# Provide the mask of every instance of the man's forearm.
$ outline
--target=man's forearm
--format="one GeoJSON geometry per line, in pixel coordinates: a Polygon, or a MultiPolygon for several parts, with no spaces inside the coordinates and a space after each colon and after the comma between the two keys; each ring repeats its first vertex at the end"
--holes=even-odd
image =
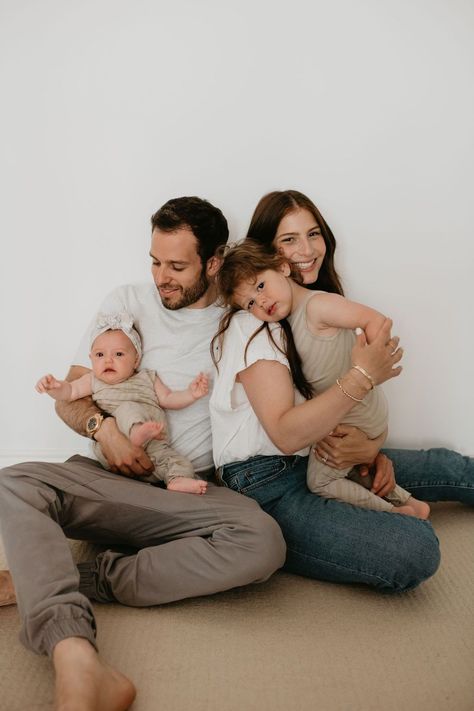
{"type": "MultiPolygon", "coordinates": [[[[56,412],[63,422],[80,435],[86,436],[85,425],[89,417],[101,410],[92,399],[92,397],[85,397],[78,400],[69,402],[65,401],[56,401],[55,407],[56,412]]],[[[88,369],[80,366],[72,366],[69,371],[66,380],[70,382],[75,380],[88,372],[88,369]]]]}

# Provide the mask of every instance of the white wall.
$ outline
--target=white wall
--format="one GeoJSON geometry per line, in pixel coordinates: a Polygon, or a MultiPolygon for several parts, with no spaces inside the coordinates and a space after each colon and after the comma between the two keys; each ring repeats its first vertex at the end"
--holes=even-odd
{"type": "Polygon", "coordinates": [[[205,197],[221,207],[229,219],[234,239],[242,237],[257,199],[270,189],[297,188],[311,195],[338,237],[338,263],[348,294],[392,315],[406,350],[404,375],[386,387],[391,405],[391,444],[407,446],[445,445],[473,454],[473,375],[472,216],[473,102],[472,86],[474,9],[469,0],[320,0],[266,1],[52,0],[0,0],[1,157],[0,166],[2,260],[0,270],[2,404],[0,415],[0,462],[61,456],[84,448],[84,442],[56,419],[52,401],[33,392],[34,383],[43,372],[65,373],[86,323],[105,292],[119,283],[148,278],[149,217],[167,198],[190,193],[205,197]]]}

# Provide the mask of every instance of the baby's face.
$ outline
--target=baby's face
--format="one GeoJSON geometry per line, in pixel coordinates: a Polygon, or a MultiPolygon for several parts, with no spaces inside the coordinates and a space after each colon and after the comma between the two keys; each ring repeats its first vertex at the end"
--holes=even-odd
{"type": "Polygon", "coordinates": [[[93,374],[102,381],[109,384],[116,384],[124,381],[132,376],[139,362],[139,358],[136,350],[129,338],[122,330],[105,331],[95,339],[92,345],[90,356],[93,374]]]}

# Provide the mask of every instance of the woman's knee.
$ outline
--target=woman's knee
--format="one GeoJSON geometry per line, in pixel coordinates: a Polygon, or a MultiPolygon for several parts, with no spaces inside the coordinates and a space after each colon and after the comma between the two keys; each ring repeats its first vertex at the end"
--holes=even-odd
{"type": "MultiPolygon", "coordinates": [[[[420,521],[416,534],[409,538],[404,546],[399,546],[396,555],[392,558],[393,572],[389,579],[389,584],[382,587],[389,592],[403,592],[411,590],[430,578],[436,573],[440,563],[440,553],[439,542],[430,524],[420,521]]],[[[390,557],[386,558],[390,565],[390,557]]]]}

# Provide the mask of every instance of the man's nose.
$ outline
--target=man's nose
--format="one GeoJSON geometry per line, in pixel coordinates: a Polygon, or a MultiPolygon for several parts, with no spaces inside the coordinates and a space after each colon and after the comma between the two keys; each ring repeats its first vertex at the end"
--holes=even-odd
{"type": "Polygon", "coordinates": [[[167,266],[165,265],[161,265],[161,266],[156,268],[155,275],[155,277],[157,285],[166,284],[169,280],[169,270],[167,266]]]}

